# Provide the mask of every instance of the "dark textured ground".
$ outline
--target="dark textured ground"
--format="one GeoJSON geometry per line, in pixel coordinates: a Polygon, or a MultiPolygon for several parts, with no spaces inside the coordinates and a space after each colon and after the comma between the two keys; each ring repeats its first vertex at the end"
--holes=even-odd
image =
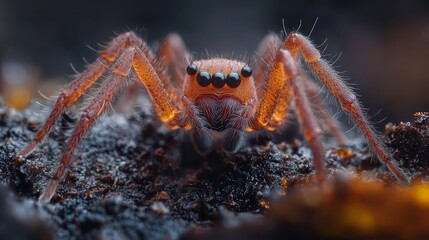
{"type": "Polygon", "coordinates": [[[237,239],[281,238],[299,236],[303,238],[322,237],[350,238],[373,237],[429,237],[429,221],[423,221],[425,216],[429,216],[429,189],[419,183],[427,181],[429,158],[429,134],[427,117],[423,114],[416,116],[416,123],[402,123],[388,126],[386,132],[386,143],[394,149],[394,154],[410,175],[416,176],[415,187],[398,187],[390,175],[363,146],[353,146],[346,148],[331,148],[326,152],[331,181],[316,189],[311,182],[313,174],[310,151],[297,140],[286,143],[253,143],[232,156],[216,151],[205,157],[198,156],[182,134],[169,131],[150,118],[149,113],[139,110],[127,115],[116,114],[102,119],[89,133],[75,154],[76,158],[51,203],[47,204],[38,203],[37,199],[52,174],[67,137],[67,131],[73,124],[73,117],[63,118],[41,147],[23,161],[16,160],[17,151],[30,141],[42,120],[35,112],[41,112],[34,106],[23,114],[1,109],[0,124],[0,181],[3,185],[0,190],[0,239],[19,239],[23,238],[46,239],[54,238],[105,239],[214,239],[222,238],[237,239]],[[401,228],[394,224],[382,224],[386,218],[400,221],[411,216],[416,220],[410,228],[401,228]]]}

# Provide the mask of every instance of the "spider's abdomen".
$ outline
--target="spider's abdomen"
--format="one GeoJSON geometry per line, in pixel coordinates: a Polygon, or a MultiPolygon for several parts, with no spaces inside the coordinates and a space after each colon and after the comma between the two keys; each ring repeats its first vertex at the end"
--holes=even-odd
{"type": "Polygon", "coordinates": [[[242,107],[240,103],[235,99],[231,97],[224,97],[226,96],[219,97],[215,95],[203,95],[195,100],[195,106],[199,111],[199,115],[204,122],[205,127],[209,129],[214,131],[221,132],[233,126],[234,121],[239,117],[239,112],[241,112],[242,107]]]}

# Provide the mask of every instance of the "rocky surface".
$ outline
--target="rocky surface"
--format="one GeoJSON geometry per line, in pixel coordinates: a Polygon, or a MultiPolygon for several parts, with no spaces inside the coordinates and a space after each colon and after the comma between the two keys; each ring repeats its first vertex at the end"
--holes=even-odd
{"type": "MultiPolygon", "coordinates": [[[[355,202],[370,203],[372,195],[379,205],[393,197],[398,200],[394,202],[399,209],[404,204],[418,204],[407,198],[395,197],[390,189],[403,189],[403,197],[408,190],[417,196],[416,187],[398,186],[385,167],[380,165],[363,144],[354,146],[328,148],[326,153],[329,170],[329,181],[322,186],[316,187],[312,181],[314,172],[311,163],[311,151],[298,140],[283,142],[251,142],[236,154],[230,155],[217,150],[204,157],[197,155],[183,133],[170,131],[151,118],[149,112],[138,109],[129,114],[114,114],[104,117],[89,132],[75,153],[75,158],[51,203],[39,203],[37,199],[53,172],[76,117],[72,114],[64,115],[45,142],[24,160],[16,160],[16,153],[29,142],[42,122],[44,114],[34,115],[40,110],[34,106],[22,113],[1,108],[0,125],[0,181],[3,185],[0,190],[0,238],[17,239],[33,238],[38,239],[66,238],[75,239],[219,239],[214,236],[233,239],[257,239],[261,237],[281,238],[285,236],[356,238],[353,236],[379,236],[358,227],[356,233],[364,232],[368,235],[347,235],[345,230],[349,225],[339,225],[340,231],[323,231],[330,228],[319,222],[340,222],[343,211],[355,202]],[[310,203],[313,198],[322,199],[315,204],[310,203]],[[367,195],[363,181],[369,184],[367,195]],[[322,209],[330,209],[328,214],[322,209]]],[[[394,149],[394,155],[409,174],[415,177],[416,186],[428,179],[428,139],[429,133],[426,115],[422,113],[414,123],[389,124],[386,131],[386,143],[394,149]]],[[[422,210],[410,207],[410,211],[426,212],[429,204],[423,196],[422,210]]],[[[378,229],[370,220],[362,225],[378,229]]],[[[380,217],[387,213],[380,210],[373,213],[380,217]]],[[[351,219],[362,212],[350,212],[351,219]]]]}

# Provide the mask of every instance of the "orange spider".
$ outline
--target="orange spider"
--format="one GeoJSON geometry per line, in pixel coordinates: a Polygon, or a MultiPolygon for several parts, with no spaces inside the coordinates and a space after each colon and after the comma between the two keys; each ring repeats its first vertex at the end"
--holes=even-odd
{"type": "MultiPolygon", "coordinates": [[[[409,179],[390,156],[368,123],[356,97],[328,63],[322,59],[320,53],[308,39],[298,33],[289,34],[283,42],[274,34],[268,35],[262,42],[259,49],[260,58],[256,64],[254,71],[244,62],[220,58],[208,59],[190,62],[190,55],[184,46],[182,39],[176,34],[169,34],[156,57],[146,43],[131,31],[120,35],[110,42],[95,62],[77,79],[68,85],[60,94],[52,111],[46,121],[33,140],[18,156],[23,157],[31,153],[51,129],[54,123],[63,112],[80,98],[106,71],[108,76],[82,113],[52,179],[40,197],[44,201],[48,201],[52,198],[76,147],[84,135],[102,113],[113,97],[123,86],[129,77],[144,85],[150,97],[157,115],[162,122],[171,129],[183,128],[189,131],[195,147],[200,153],[206,153],[213,147],[215,139],[221,139],[224,149],[230,152],[236,152],[239,148],[245,131],[252,131],[265,129],[272,130],[283,124],[288,114],[289,106],[293,98],[298,118],[303,128],[304,136],[312,151],[317,180],[321,182],[325,179],[324,153],[320,130],[308,98],[319,108],[326,108],[318,96],[314,83],[307,78],[299,61],[301,56],[339,102],[344,110],[350,113],[377,154],[379,158],[400,182],[409,182],[409,179]],[[264,85],[257,91],[254,85],[264,85]],[[163,71],[163,65],[167,66],[168,71],[163,71]],[[161,59],[161,65],[156,60],[161,59]]],[[[345,143],[344,136],[336,127],[334,122],[325,111],[321,111],[321,118],[340,143],[345,143]]]]}

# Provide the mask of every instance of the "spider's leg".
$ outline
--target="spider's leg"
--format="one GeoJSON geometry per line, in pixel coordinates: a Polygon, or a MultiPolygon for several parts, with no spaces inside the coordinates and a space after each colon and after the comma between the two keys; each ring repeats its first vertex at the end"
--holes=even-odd
{"type": "MultiPolygon", "coordinates": [[[[333,135],[339,144],[346,144],[346,139],[344,135],[338,127],[336,123],[332,117],[329,113],[328,107],[322,101],[319,95],[317,85],[310,81],[305,74],[301,73],[300,76],[303,86],[309,99],[312,104],[310,104],[314,113],[320,117],[322,122],[327,128],[329,133],[333,135]]],[[[272,117],[266,126],[267,130],[274,131],[278,127],[284,124],[287,118],[290,104],[291,96],[290,87],[288,84],[284,84],[284,85],[278,96],[278,102],[273,113],[272,117]]]]}
{"type": "Polygon", "coordinates": [[[141,85],[140,81],[139,81],[137,76],[134,72],[130,72],[129,78],[130,80],[127,85],[125,85],[124,89],[116,103],[115,112],[118,113],[126,113],[134,107],[133,103],[136,99],[137,95],[141,93],[141,88],[140,90],[141,85]]]}
{"type": "Polygon", "coordinates": [[[260,43],[258,47],[257,53],[258,57],[254,69],[253,77],[257,91],[259,97],[263,94],[263,87],[267,72],[268,74],[271,70],[271,67],[276,59],[276,54],[282,43],[280,38],[276,34],[273,33],[266,35],[260,43]]]}
{"type": "MultiPolygon", "coordinates": [[[[324,158],[323,154],[324,150],[323,145],[321,139],[321,130],[318,125],[316,118],[313,112],[308,98],[305,92],[301,77],[297,76],[290,81],[291,90],[295,105],[298,118],[303,128],[305,138],[308,143],[313,155],[313,163],[316,170],[317,179],[319,183],[323,181],[325,177],[325,173],[324,158]]],[[[287,53],[282,51],[282,55],[283,54],[287,53]]],[[[287,57],[290,57],[289,53],[287,57]]]]}
{"type": "MultiPolygon", "coordinates": [[[[190,56],[181,37],[175,33],[170,33],[165,39],[160,48],[156,59],[163,70],[158,72],[165,87],[169,87],[171,91],[175,91],[175,100],[178,101],[181,99],[176,98],[180,93],[183,83],[186,71],[186,68],[189,64],[190,56]]],[[[139,92],[139,88],[140,84],[136,75],[131,73],[132,80],[129,86],[125,90],[120,99],[119,108],[124,112],[129,106],[129,102],[132,101],[139,92]]]]}
{"type": "Polygon", "coordinates": [[[284,121],[281,117],[286,117],[288,108],[290,101],[292,96],[295,102],[298,119],[303,127],[304,132],[304,136],[310,145],[313,155],[313,161],[318,182],[322,182],[325,176],[325,170],[323,158],[323,145],[320,136],[321,131],[318,125],[315,117],[304,89],[297,64],[288,51],[283,50],[279,50],[266,83],[265,92],[262,98],[254,116],[250,123],[250,127],[254,129],[260,129],[263,127],[270,127],[268,123],[276,123],[275,120],[284,121]]]}
{"type": "Polygon", "coordinates": [[[161,121],[171,128],[175,129],[179,127],[177,118],[179,111],[179,107],[176,102],[177,96],[174,91],[170,89],[173,85],[169,84],[164,84],[165,80],[161,79],[165,76],[158,73],[163,72],[152,64],[153,59],[151,59],[147,49],[133,48],[134,56],[132,61],[132,65],[137,76],[141,83],[145,86],[157,114],[161,121]]]}
{"type": "Polygon", "coordinates": [[[278,101],[271,118],[266,126],[267,130],[273,131],[283,124],[286,120],[288,116],[290,106],[291,96],[292,98],[289,84],[284,84],[280,92],[279,91],[278,101]]]}
{"type": "Polygon", "coordinates": [[[291,76],[289,81],[284,84],[290,87],[291,94],[293,98],[296,109],[297,117],[303,128],[304,136],[309,145],[313,155],[313,164],[316,170],[317,179],[319,183],[323,181],[325,177],[325,171],[324,158],[323,154],[324,150],[321,138],[321,130],[318,124],[305,91],[305,89],[303,85],[301,76],[298,75],[299,71],[295,61],[289,52],[284,50],[279,50],[279,59],[283,66],[285,72],[290,72],[291,76]]]}
{"type": "MultiPolygon", "coordinates": [[[[279,65],[276,66],[275,63],[278,62],[277,55],[276,55],[282,43],[279,37],[275,34],[267,34],[261,42],[258,49],[257,53],[259,56],[255,66],[254,76],[255,85],[257,85],[257,94],[259,99],[261,99],[264,93],[264,82],[267,74],[271,74],[267,78],[272,78],[273,77],[271,73],[275,67],[279,67],[279,65]]],[[[284,84],[279,93],[277,103],[273,112],[271,118],[266,126],[267,129],[271,131],[275,130],[277,127],[283,124],[288,114],[289,107],[291,95],[289,91],[289,86],[286,84],[284,84]]]]}
{"type": "Polygon", "coordinates": [[[21,151],[18,157],[24,157],[32,152],[35,148],[51,130],[55,122],[64,111],[68,107],[77,101],[104,73],[108,67],[117,57],[124,47],[127,47],[131,45],[142,46],[142,40],[133,33],[125,33],[120,35],[111,42],[109,44],[98,59],[83,73],[74,81],[69,84],[60,94],[50,114],[44,124],[34,137],[34,140],[21,151]]]}
{"type": "Polygon", "coordinates": [[[303,85],[306,91],[307,95],[315,109],[317,110],[316,113],[320,116],[323,123],[327,128],[328,132],[334,136],[338,143],[342,145],[346,144],[346,138],[343,133],[338,126],[338,125],[331,115],[327,106],[322,100],[319,93],[319,88],[313,81],[309,80],[305,74],[301,74],[301,78],[303,81],[303,85]]]}
{"type": "Polygon", "coordinates": [[[274,119],[271,123],[276,125],[275,121],[284,121],[283,117],[286,117],[289,105],[290,99],[289,87],[286,83],[292,78],[298,74],[298,71],[294,63],[288,64],[289,69],[286,68],[282,62],[282,56],[279,52],[276,57],[274,62],[273,62],[264,87],[264,92],[259,96],[259,104],[254,115],[250,120],[247,131],[259,130],[265,127],[272,128],[268,125],[270,120],[274,119]]]}
{"type": "Polygon", "coordinates": [[[104,109],[108,106],[114,95],[119,91],[128,75],[132,65],[131,62],[133,58],[134,52],[127,50],[122,54],[121,58],[117,61],[113,67],[113,74],[104,82],[103,82],[101,87],[88,105],[82,113],[81,117],[75,128],[73,133],[61,158],[59,162],[59,165],[56,170],[53,177],[39,199],[46,202],[50,200],[55,192],[58,185],[65,172],[66,169],[72,157],[74,150],[78,145],[85,133],[89,129],[102,113],[104,109]]]}
{"type": "Polygon", "coordinates": [[[185,46],[183,39],[178,34],[174,33],[170,33],[165,39],[161,45],[158,54],[158,59],[167,67],[170,74],[172,76],[173,84],[178,88],[182,87],[186,71],[186,67],[190,64],[190,55],[185,46]]]}
{"type": "MultiPolygon", "coordinates": [[[[256,85],[260,87],[257,88],[259,98],[261,98],[263,93],[263,83],[267,73],[269,73],[276,60],[276,54],[281,46],[282,43],[279,37],[275,34],[268,34],[260,43],[257,53],[259,57],[256,63],[253,77],[256,85]]],[[[337,126],[335,122],[330,115],[326,105],[321,100],[319,96],[317,86],[312,82],[305,75],[301,75],[302,80],[307,93],[311,101],[317,109],[320,116],[327,127],[329,132],[335,137],[340,144],[345,144],[346,140],[343,134],[337,126]]],[[[284,123],[287,117],[290,103],[291,96],[288,84],[285,84],[278,96],[279,99],[271,119],[266,126],[268,130],[272,131],[276,129],[284,123]]]]}
{"type": "Polygon", "coordinates": [[[400,182],[409,183],[410,181],[409,177],[399,168],[397,164],[389,154],[368,122],[355,95],[336,72],[332,69],[328,63],[321,59],[321,54],[307,38],[297,33],[293,33],[287,37],[284,44],[284,48],[290,51],[295,60],[298,58],[298,52],[301,52],[305,60],[315,72],[316,74],[323,82],[329,90],[339,102],[343,109],[351,115],[361,130],[381,161],[388,167],[391,172],[400,182]]]}
{"type": "Polygon", "coordinates": [[[81,117],[70,139],[53,178],[49,183],[44,193],[40,196],[40,200],[49,201],[52,197],[71,159],[74,150],[77,146],[86,132],[93,124],[103,111],[109,104],[113,97],[120,89],[129,75],[132,67],[148,92],[159,118],[167,125],[173,128],[178,127],[175,123],[176,115],[180,110],[173,100],[172,96],[164,86],[155,68],[152,63],[154,59],[148,60],[151,56],[148,49],[141,49],[136,46],[133,46],[126,49],[116,61],[112,68],[112,75],[106,81],[102,83],[101,87],[83,112],[81,117]]]}

